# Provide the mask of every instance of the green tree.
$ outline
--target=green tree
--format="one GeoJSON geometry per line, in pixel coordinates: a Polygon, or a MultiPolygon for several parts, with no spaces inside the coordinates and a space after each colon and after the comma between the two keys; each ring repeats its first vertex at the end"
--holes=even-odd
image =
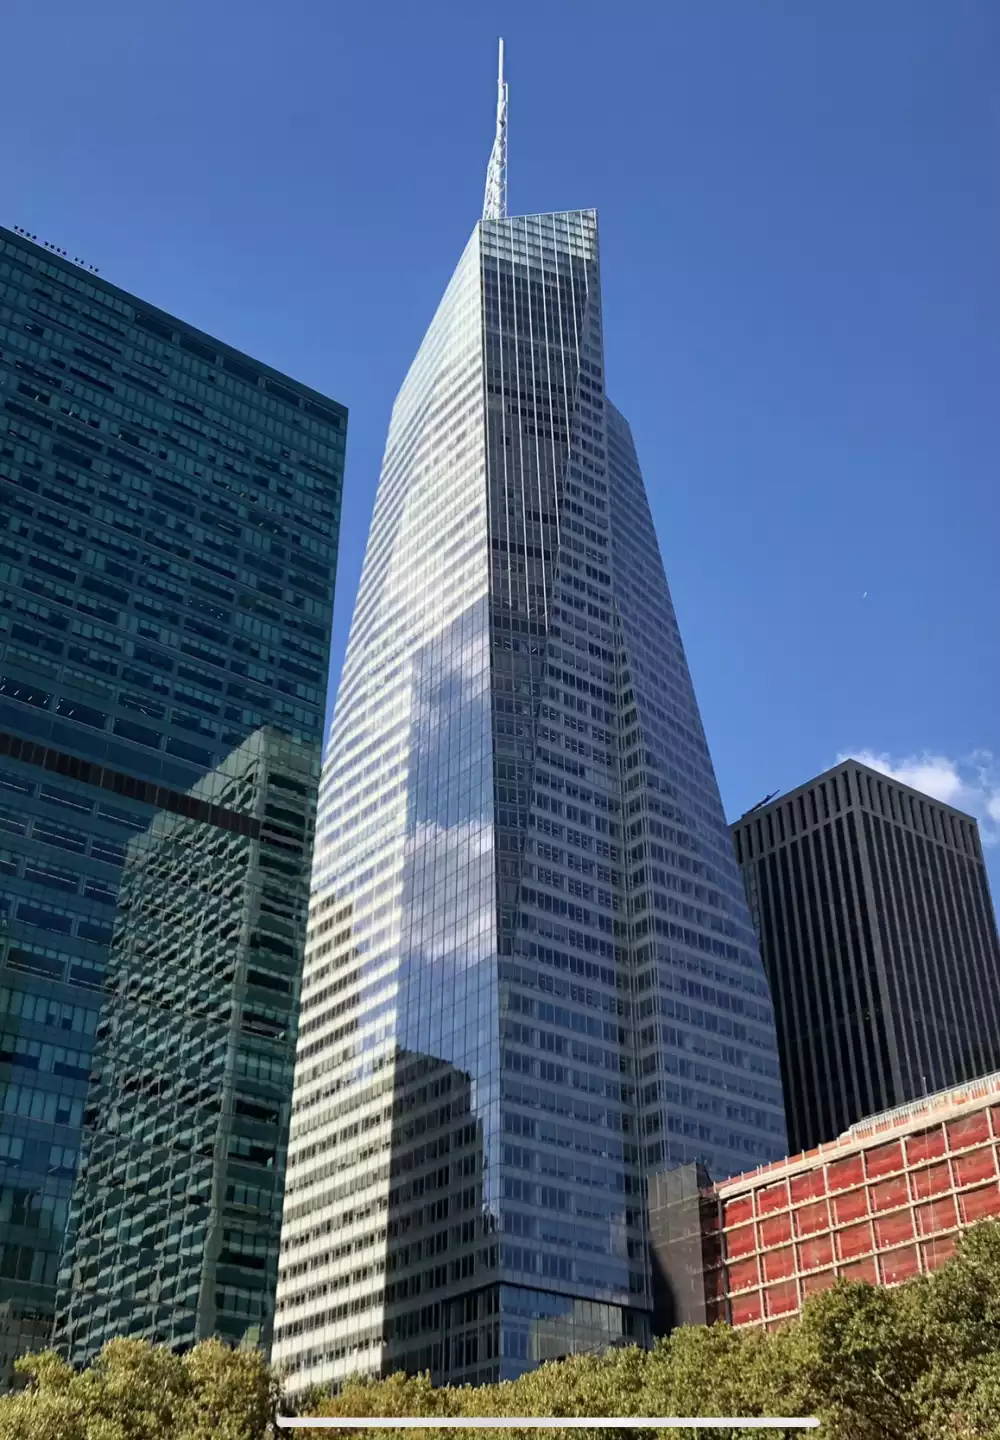
{"type": "MultiPolygon", "coordinates": [[[[434,1389],[427,1380],[368,1382],[326,1402],[327,1413],[466,1414],[518,1417],[531,1414],[580,1415],[817,1415],[829,1440],[1000,1440],[1000,1223],[988,1222],[969,1230],[959,1241],[956,1256],[936,1273],[891,1290],[843,1281],[808,1300],[802,1317],[773,1332],[717,1326],[681,1328],[646,1352],[635,1349],[613,1350],[602,1356],[580,1356],[542,1367],[506,1384],[461,1390],[434,1389]]],[[[718,1440],[743,1440],[731,1431],[719,1429],[718,1440]]]]}
{"type": "Polygon", "coordinates": [[[1000,1355],[995,1354],[981,1360],[969,1377],[969,1381],[955,1401],[949,1418],[943,1426],[938,1419],[939,1433],[951,1440],[1000,1440],[1000,1355]]]}
{"type": "Polygon", "coordinates": [[[0,1400],[0,1440],[264,1440],[273,1433],[272,1423],[279,1396],[277,1382],[261,1356],[251,1351],[233,1351],[218,1341],[203,1342],[184,1355],[140,1341],[120,1339],[108,1343],[92,1366],[79,1373],[51,1352],[19,1359],[16,1366],[29,1380],[26,1388],[0,1400]]]}
{"type": "MultiPolygon", "coordinates": [[[[427,1375],[350,1380],[336,1396],[313,1391],[297,1403],[301,1414],[366,1416],[489,1417],[509,1419],[511,1428],[493,1432],[496,1440],[538,1440],[517,1424],[519,1416],[634,1416],[636,1430],[616,1432],[617,1440],[651,1440],[641,1418],[658,1415],[818,1415],[824,1440],[1000,1440],[1000,1223],[987,1222],[966,1232],[950,1262],[935,1273],[890,1290],[843,1282],[809,1299],[802,1317],[772,1332],[716,1326],[680,1328],[647,1352],[633,1346],[546,1364],[510,1382],[480,1387],[434,1387],[427,1375]]],[[[270,1440],[279,1396],[278,1382],[259,1355],[207,1341],[182,1356],[134,1340],[109,1343],[93,1365],[79,1374],[50,1352],[17,1362],[29,1383],[24,1391],[0,1399],[0,1440],[270,1440]]],[[[760,1432],[715,1429],[691,1432],[702,1440],[749,1440],[760,1432]]],[[[407,1431],[409,1440],[441,1440],[442,1431],[407,1431]]],[[[398,1440],[398,1432],[373,1430],[353,1435],[398,1440]]],[[[449,1440],[479,1440],[475,1431],[448,1431],[449,1440]]],[[[608,1431],[576,1432],[578,1440],[605,1440],[608,1431]]]]}
{"type": "MultiPolygon", "coordinates": [[[[771,1337],[763,1331],[737,1331],[721,1324],[710,1327],[683,1327],[655,1345],[648,1358],[643,1391],[638,1413],[649,1415],[680,1416],[761,1416],[782,1411],[771,1409],[771,1387],[765,1358],[771,1347],[771,1337]]],[[[732,1429],[691,1432],[705,1437],[733,1439],[732,1429]]]]}
{"type": "Polygon", "coordinates": [[[792,1413],[817,1415],[823,1422],[823,1435],[836,1440],[910,1440],[920,1433],[922,1411],[915,1391],[928,1363],[918,1308],[900,1303],[900,1292],[863,1284],[842,1282],[810,1299],[799,1322],[774,1335],[775,1348],[785,1351],[783,1369],[789,1402],[797,1407],[792,1413]]]}
{"type": "Polygon", "coordinates": [[[990,1222],[974,1226],[960,1237],[954,1258],[920,1284],[904,1287],[898,1293],[901,1304],[912,1306],[921,1325],[926,1367],[916,1389],[928,1435],[934,1439],[959,1435],[990,1440],[1000,1436],[997,1405],[997,1367],[1000,1362],[1000,1224],[990,1222]]]}

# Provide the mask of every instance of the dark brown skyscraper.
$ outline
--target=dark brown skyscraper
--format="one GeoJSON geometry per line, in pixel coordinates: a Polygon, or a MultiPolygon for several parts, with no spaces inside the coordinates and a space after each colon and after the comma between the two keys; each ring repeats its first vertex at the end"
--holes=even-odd
{"type": "Polygon", "coordinates": [[[775,1005],[791,1151],[834,1138],[859,1118],[1000,1068],[1000,946],[976,820],[851,759],[787,795],[742,817],[733,827],[735,846],[775,1005]]]}

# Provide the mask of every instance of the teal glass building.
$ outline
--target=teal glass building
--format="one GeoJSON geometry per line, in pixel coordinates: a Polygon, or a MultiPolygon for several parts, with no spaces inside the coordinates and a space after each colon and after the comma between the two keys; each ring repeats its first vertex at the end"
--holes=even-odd
{"type": "Polygon", "coordinates": [[[6,1365],[15,1352],[50,1343],[58,1303],[57,1340],[77,1360],[114,1334],[133,1333],[181,1345],[208,1333],[267,1345],[270,1336],[304,922],[321,751],[347,418],[344,408],[7,229],[0,229],[0,1300],[6,1365]]]}

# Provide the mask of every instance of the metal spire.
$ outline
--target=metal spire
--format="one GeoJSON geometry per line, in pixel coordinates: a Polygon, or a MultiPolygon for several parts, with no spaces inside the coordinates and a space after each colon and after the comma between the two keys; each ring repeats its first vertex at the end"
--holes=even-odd
{"type": "Polygon", "coordinates": [[[488,167],[483,210],[483,220],[506,219],[507,187],[507,121],[508,109],[507,86],[503,77],[504,42],[501,37],[499,45],[498,83],[496,133],[488,167]]]}

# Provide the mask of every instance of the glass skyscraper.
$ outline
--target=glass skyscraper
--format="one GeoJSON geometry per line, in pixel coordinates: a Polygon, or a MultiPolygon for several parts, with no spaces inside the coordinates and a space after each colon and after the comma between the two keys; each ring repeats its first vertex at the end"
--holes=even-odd
{"type": "Polygon", "coordinates": [[[502,175],[492,166],[486,206],[395,403],[320,792],[292,1113],[273,1357],[293,1391],[362,1371],[431,1369],[436,1379],[472,1383],[514,1375],[550,1356],[648,1337],[652,1302],[644,1207],[646,1173],[698,1160],[721,1178],[784,1154],[785,1137],[772,1009],[627,423],[605,396],[597,217],[593,211],[504,218],[502,175]]]}
{"type": "Polygon", "coordinates": [[[212,1333],[266,1345],[270,1341],[295,1028],[323,725],[346,428],[345,409],[9,230],[0,230],[0,1226],[0,1285],[5,1355],[51,1343],[58,1288],[58,1342],[79,1361],[114,1334],[131,1333],[179,1344],[212,1333]]]}

